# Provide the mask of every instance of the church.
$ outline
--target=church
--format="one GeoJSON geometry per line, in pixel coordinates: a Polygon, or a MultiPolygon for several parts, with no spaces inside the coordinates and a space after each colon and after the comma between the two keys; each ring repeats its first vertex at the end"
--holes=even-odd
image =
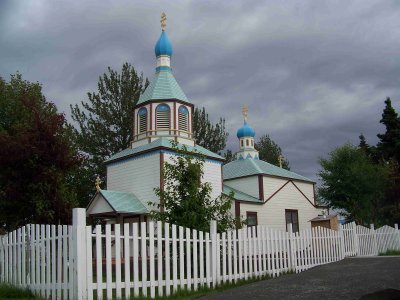
{"type": "Polygon", "coordinates": [[[305,177],[268,163],[259,159],[258,151],[254,147],[255,132],[248,122],[248,110],[243,108],[244,124],[236,131],[240,149],[236,156],[236,160],[224,165],[224,158],[198,145],[193,138],[192,121],[194,107],[179,85],[173,74],[171,66],[172,46],[166,32],[166,18],[164,13],[161,19],[161,35],[155,46],[156,68],[154,77],[140,98],[132,114],[134,120],[133,137],[131,147],[113,155],[105,163],[107,170],[106,189],[100,189],[97,183],[97,193],[87,207],[87,215],[92,218],[99,218],[111,223],[120,223],[143,222],[148,220],[147,216],[150,211],[149,202],[159,203],[161,211],[163,206],[154,192],[155,187],[162,189],[164,185],[163,171],[164,163],[171,162],[176,153],[170,141],[174,141],[180,145],[185,145],[190,152],[199,153],[205,157],[203,181],[211,183],[212,188],[211,198],[215,199],[222,194],[233,194],[232,214],[247,220],[247,226],[265,225],[286,231],[287,223],[292,223],[295,231],[310,228],[310,220],[317,216],[320,211],[315,202],[315,182],[305,177]]]}

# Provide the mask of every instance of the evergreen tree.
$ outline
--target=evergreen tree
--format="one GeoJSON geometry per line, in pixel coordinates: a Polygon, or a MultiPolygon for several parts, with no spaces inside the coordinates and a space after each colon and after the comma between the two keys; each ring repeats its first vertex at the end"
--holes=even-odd
{"type": "Polygon", "coordinates": [[[98,92],[88,93],[88,102],[82,101],[80,105],[71,106],[72,119],[77,123],[79,129],[74,129],[75,135],[75,142],[80,151],[81,151],[89,156],[81,171],[80,180],[78,176],[76,183],[79,187],[81,203],[87,203],[95,192],[93,182],[98,174],[104,182],[105,181],[106,171],[103,162],[114,154],[129,147],[133,136],[133,113],[134,107],[148,84],[148,80],[144,78],[142,74],[139,75],[132,65],[128,63],[124,63],[120,73],[108,67],[108,72],[99,77],[98,88],[98,92]]]}
{"type": "Polygon", "coordinates": [[[289,170],[290,170],[289,163],[289,161],[282,156],[282,151],[278,144],[276,144],[267,133],[259,138],[258,142],[255,143],[255,147],[259,152],[259,157],[260,159],[277,166],[280,166],[279,160],[280,156],[282,160],[282,168],[289,170]]]}
{"type": "Polygon", "coordinates": [[[379,134],[377,135],[380,140],[377,146],[378,149],[385,160],[395,159],[399,164],[400,160],[400,119],[396,111],[392,106],[391,99],[388,97],[385,101],[386,105],[382,115],[382,118],[379,122],[386,126],[386,132],[383,134],[379,134]]]}
{"type": "Polygon", "coordinates": [[[388,223],[400,223],[400,119],[396,111],[392,106],[391,99],[387,98],[385,102],[385,107],[382,114],[382,118],[379,122],[385,125],[386,131],[382,134],[378,134],[379,141],[377,145],[377,156],[381,158],[390,168],[390,187],[387,189],[384,204],[382,209],[383,215],[386,219],[388,223]]]}
{"type": "Polygon", "coordinates": [[[226,164],[230,162],[235,160],[236,158],[236,157],[232,152],[231,150],[227,150],[224,155],[225,160],[224,164],[226,164]]]}
{"type": "Polygon", "coordinates": [[[359,137],[360,142],[359,143],[359,148],[362,150],[367,154],[369,153],[369,148],[370,148],[366,141],[365,137],[362,133],[359,137]]]}
{"type": "MultiPolygon", "coordinates": [[[[162,203],[162,211],[155,210],[150,213],[150,217],[153,219],[203,231],[209,231],[210,220],[216,220],[218,225],[218,231],[225,231],[235,226],[235,220],[230,213],[231,205],[231,197],[221,195],[218,199],[212,199],[211,194],[212,188],[210,183],[201,180],[204,174],[204,157],[198,153],[189,152],[184,144],[179,148],[176,142],[172,142],[175,151],[179,154],[173,157],[171,163],[165,161],[163,170],[164,182],[164,188],[155,188],[155,192],[162,203]]],[[[161,208],[160,204],[156,203],[148,203],[159,209],[161,208]]]]}
{"type": "Polygon", "coordinates": [[[197,144],[215,153],[218,153],[225,148],[228,134],[225,130],[225,119],[220,118],[218,123],[212,124],[209,118],[208,114],[203,107],[202,109],[196,108],[194,112],[193,119],[193,135],[195,140],[197,144]]]}
{"type": "Polygon", "coordinates": [[[71,210],[76,204],[76,195],[73,187],[69,184],[71,176],[79,166],[82,158],[74,148],[70,141],[71,133],[68,128],[63,114],[58,113],[54,104],[47,101],[42,93],[41,85],[23,80],[21,74],[11,75],[11,79],[9,83],[0,77],[0,227],[7,231],[12,230],[28,223],[67,224],[71,222],[71,210]]]}

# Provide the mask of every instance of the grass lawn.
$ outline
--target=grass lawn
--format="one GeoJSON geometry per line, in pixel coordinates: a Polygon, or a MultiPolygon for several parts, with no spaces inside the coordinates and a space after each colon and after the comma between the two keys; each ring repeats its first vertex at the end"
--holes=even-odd
{"type": "MultiPolygon", "coordinates": [[[[272,278],[268,276],[264,276],[259,278],[251,278],[247,280],[241,280],[235,283],[229,283],[221,284],[215,288],[201,287],[196,291],[179,290],[171,296],[156,297],[155,299],[160,300],[174,299],[179,300],[183,300],[196,299],[203,296],[222,291],[258,281],[272,278]]],[[[6,284],[0,284],[0,299],[39,300],[42,298],[35,297],[29,290],[19,288],[6,284]]],[[[137,299],[139,300],[150,299],[150,291],[148,288],[148,297],[138,296],[140,297],[135,297],[131,296],[131,299],[137,299]]],[[[283,274],[282,272],[281,276],[287,274],[291,274],[294,272],[290,272],[283,274]]],[[[106,297],[105,292],[103,289],[103,297],[106,297]]],[[[115,290],[113,290],[113,295],[115,295],[115,290]]],[[[125,297],[120,298],[125,300],[125,297]]],[[[115,296],[112,298],[116,299],[115,296]]],[[[157,289],[156,294],[157,296],[157,289]]],[[[96,299],[96,292],[95,297],[96,299]]]]}
{"type": "Polygon", "coordinates": [[[379,253],[379,256],[400,256],[400,251],[398,250],[387,250],[387,251],[383,253],[379,253]]]}
{"type": "MultiPolygon", "coordinates": [[[[168,297],[165,296],[161,297],[156,296],[154,299],[159,300],[169,300],[167,299],[185,300],[196,299],[206,295],[208,295],[237,287],[255,282],[262,280],[266,280],[272,278],[269,276],[263,276],[259,278],[250,278],[246,280],[241,280],[235,283],[229,283],[221,284],[215,288],[199,287],[197,291],[179,290],[176,293],[172,294],[168,297]]],[[[140,299],[138,300],[150,299],[150,289],[147,290],[147,297],[142,296],[136,297],[131,296],[130,300],[131,299],[140,299]]],[[[280,277],[287,274],[294,274],[294,272],[287,272],[285,273],[281,273],[280,277]]],[[[107,291],[103,290],[103,298],[107,297],[106,296],[106,292],[107,291]]],[[[115,290],[113,290],[113,299],[117,299],[115,296],[115,290]]],[[[123,295],[120,299],[127,300],[123,295]]],[[[155,292],[157,296],[158,292],[156,287],[155,292]]],[[[122,289],[122,294],[124,294],[124,289],[122,289]]],[[[97,296],[96,291],[95,293],[95,299],[97,296]]]]}
{"type": "Polygon", "coordinates": [[[40,298],[35,298],[33,294],[28,290],[19,288],[6,284],[0,284],[0,299],[23,299],[25,300],[38,299],[40,298]]]}

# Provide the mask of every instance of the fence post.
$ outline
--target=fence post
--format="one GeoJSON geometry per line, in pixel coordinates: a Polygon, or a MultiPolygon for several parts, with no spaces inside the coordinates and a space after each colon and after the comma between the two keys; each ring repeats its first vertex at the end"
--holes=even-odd
{"type": "Polygon", "coordinates": [[[376,237],[374,226],[374,224],[370,224],[370,227],[372,234],[373,249],[376,257],[379,253],[378,252],[378,247],[376,237]]]}
{"type": "Polygon", "coordinates": [[[396,231],[398,239],[397,244],[397,249],[394,250],[400,250],[400,231],[398,225],[399,224],[394,224],[394,227],[396,231]]]}
{"type": "Polygon", "coordinates": [[[210,228],[211,248],[211,263],[212,263],[211,267],[211,271],[213,287],[215,287],[217,283],[217,259],[219,259],[217,256],[217,247],[220,245],[217,245],[217,221],[213,220],[210,223],[210,228]]]}
{"type": "Polygon", "coordinates": [[[296,255],[295,251],[296,251],[295,247],[293,234],[292,223],[289,223],[288,226],[288,230],[290,242],[290,256],[291,268],[293,272],[296,272],[297,261],[296,260],[296,255]]]}
{"type": "Polygon", "coordinates": [[[359,250],[359,244],[358,237],[356,231],[357,226],[355,222],[352,222],[353,236],[354,244],[353,242],[354,246],[354,252],[355,256],[358,256],[359,250]]]}
{"type": "Polygon", "coordinates": [[[340,259],[344,259],[345,257],[345,243],[344,238],[343,225],[341,224],[339,224],[339,236],[340,246],[340,250],[341,256],[340,254],[340,259]]]}
{"type": "Polygon", "coordinates": [[[83,208],[74,208],[73,211],[73,271],[74,286],[73,299],[82,300],[87,299],[87,276],[86,249],[87,245],[86,236],[86,210],[83,208]]]}

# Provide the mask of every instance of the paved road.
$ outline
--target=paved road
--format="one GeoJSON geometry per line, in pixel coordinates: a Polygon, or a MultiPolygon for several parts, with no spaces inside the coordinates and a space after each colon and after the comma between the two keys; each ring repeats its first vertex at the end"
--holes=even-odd
{"type": "Polygon", "coordinates": [[[248,299],[319,299],[323,300],[332,299],[359,299],[364,295],[387,289],[396,289],[391,293],[398,295],[395,297],[386,297],[379,295],[372,297],[362,298],[370,300],[374,299],[385,300],[400,299],[400,257],[376,257],[374,258],[348,258],[339,262],[316,267],[310,270],[297,274],[287,275],[272,279],[258,282],[202,297],[203,300],[230,299],[234,300],[237,299],[243,300],[248,299]]]}

